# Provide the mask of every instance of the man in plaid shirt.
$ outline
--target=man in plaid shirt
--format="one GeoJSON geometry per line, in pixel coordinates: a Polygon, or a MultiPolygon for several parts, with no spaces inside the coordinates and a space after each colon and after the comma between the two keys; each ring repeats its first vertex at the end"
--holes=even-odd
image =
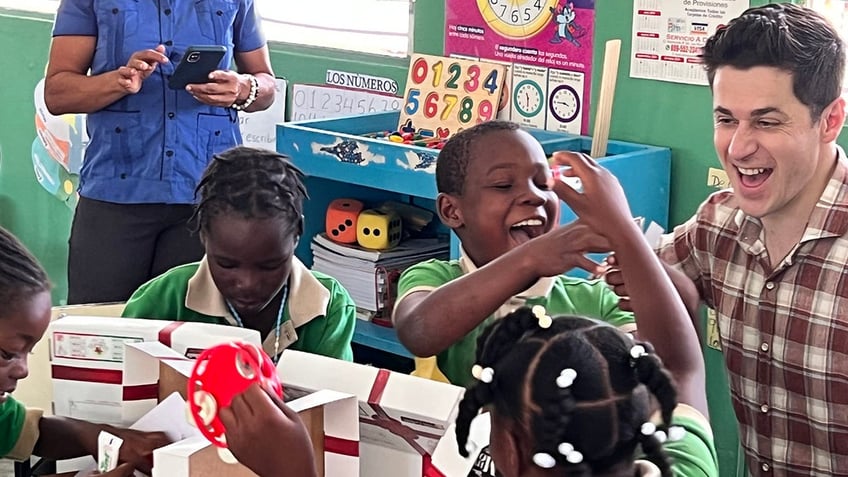
{"type": "Polygon", "coordinates": [[[716,149],[732,188],[712,194],[700,207],[695,216],[663,238],[658,248],[661,257],[695,284],[700,299],[717,312],[721,343],[729,372],[732,397],[749,470],[753,475],[798,476],[848,476],[848,276],[843,272],[848,262],[848,162],[836,141],[845,120],[845,102],[841,96],[845,61],[844,47],[835,28],[818,13],[789,3],[749,9],[709,39],[702,54],[713,96],[716,149]]]}

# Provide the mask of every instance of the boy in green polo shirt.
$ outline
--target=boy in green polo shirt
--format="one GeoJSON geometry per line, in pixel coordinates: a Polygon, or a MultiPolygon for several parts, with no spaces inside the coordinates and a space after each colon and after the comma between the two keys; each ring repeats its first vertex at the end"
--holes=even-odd
{"type": "MultiPolygon", "coordinates": [[[[597,273],[599,267],[585,255],[613,251],[612,244],[644,240],[626,204],[611,204],[580,212],[588,217],[609,217],[604,235],[595,227],[589,227],[584,219],[559,227],[559,199],[548,183],[551,178],[550,167],[541,145],[529,134],[511,122],[489,121],[463,131],[451,138],[440,153],[436,166],[437,208],[441,221],[456,233],[462,243],[460,259],[450,261],[430,260],[409,268],[401,275],[393,318],[401,342],[416,356],[425,357],[437,355],[437,359],[417,359],[415,374],[465,386],[470,380],[477,338],[484,325],[524,304],[544,306],[551,315],[571,314],[596,318],[627,331],[635,330],[633,314],[619,308],[619,298],[601,281],[591,281],[562,275],[576,266],[597,273]]],[[[620,187],[612,176],[611,181],[601,187],[620,187]]]]}
{"type": "Polygon", "coordinates": [[[194,215],[206,254],[201,262],[178,266],[141,286],[127,302],[123,316],[225,324],[258,330],[262,336],[264,350],[276,361],[283,350],[289,348],[352,361],[351,342],[355,325],[355,305],[345,289],[334,278],[308,270],[293,254],[303,230],[303,199],[307,196],[301,173],[286,157],[271,151],[240,146],[214,156],[197,189],[199,201],[194,215]]]}

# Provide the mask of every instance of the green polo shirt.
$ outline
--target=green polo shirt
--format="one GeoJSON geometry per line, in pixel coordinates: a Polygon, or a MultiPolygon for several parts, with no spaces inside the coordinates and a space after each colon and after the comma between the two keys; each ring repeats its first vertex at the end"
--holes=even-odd
{"type": "MultiPolygon", "coordinates": [[[[355,305],[348,293],[337,280],[327,275],[309,270],[294,256],[289,281],[289,292],[281,328],[290,320],[296,335],[287,348],[318,354],[349,361],[353,360],[351,344],[356,322],[355,305]]],[[[143,318],[208,323],[239,326],[227,308],[223,297],[213,282],[205,257],[201,262],[178,266],[151,280],[139,288],[128,301],[123,311],[123,317],[143,318]]],[[[271,332],[264,340],[263,348],[271,357],[274,353],[275,333],[271,332]]],[[[281,336],[287,336],[282,329],[281,336]]]]}
{"type": "MultiPolygon", "coordinates": [[[[549,315],[581,315],[601,320],[627,331],[635,330],[635,320],[632,313],[619,309],[619,297],[601,280],[592,281],[565,276],[540,279],[534,286],[513,298],[495,315],[489,317],[471,332],[437,356],[438,367],[451,383],[464,387],[472,380],[471,371],[475,357],[477,337],[491,321],[522,305],[544,305],[549,315]]],[[[463,255],[462,259],[447,261],[433,259],[414,265],[403,272],[399,280],[397,304],[411,293],[418,291],[431,291],[468,273],[474,272],[477,268],[463,255]]]]}
{"type": "Polygon", "coordinates": [[[0,458],[7,458],[15,460],[26,460],[31,456],[39,435],[39,424],[42,414],[40,410],[28,410],[19,402],[9,396],[0,406],[0,458]]]}

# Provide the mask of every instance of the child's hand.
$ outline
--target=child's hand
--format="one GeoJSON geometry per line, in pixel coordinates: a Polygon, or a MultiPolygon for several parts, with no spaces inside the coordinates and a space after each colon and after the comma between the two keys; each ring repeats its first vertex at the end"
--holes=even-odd
{"type": "Polygon", "coordinates": [[[239,461],[261,477],[268,477],[285,475],[309,477],[317,475],[311,439],[298,414],[285,405],[278,397],[266,391],[255,383],[243,393],[235,397],[230,406],[220,410],[219,417],[226,429],[226,438],[229,449],[239,461]]]}
{"type": "Polygon", "coordinates": [[[567,166],[571,167],[563,172],[564,176],[577,177],[581,180],[583,189],[582,194],[560,180],[550,179],[549,184],[556,194],[571,207],[581,221],[609,239],[613,246],[617,240],[631,241],[634,233],[641,233],[632,217],[624,192],[616,177],[586,154],[560,151],[553,154],[552,161],[553,166],[567,166]]]}
{"type": "Polygon", "coordinates": [[[153,450],[162,447],[171,443],[171,441],[164,432],[145,432],[129,429],[113,428],[111,427],[106,431],[124,440],[119,451],[119,460],[130,464],[135,468],[149,475],[152,469],[152,458],[153,450]]]}
{"type": "Polygon", "coordinates": [[[619,298],[619,306],[622,310],[629,311],[633,311],[623,274],[617,262],[614,254],[611,254],[605,259],[604,272],[601,276],[619,298]]]}
{"type": "Polygon", "coordinates": [[[85,477],[128,477],[132,476],[135,470],[133,466],[129,463],[125,463],[120,465],[114,469],[110,471],[101,473],[96,471],[90,473],[85,477]]]}
{"type": "Polygon", "coordinates": [[[602,268],[585,255],[592,253],[606,253],[611,250],[609,240],[578,219],[571,223],[557,227],[546,233],[527,242],[517,249],[533,258],[535,262],[534,267],[539,276],[555,276],[565,273],[574,268],[581,268],[593,274],[602,273],[602,268]]]}

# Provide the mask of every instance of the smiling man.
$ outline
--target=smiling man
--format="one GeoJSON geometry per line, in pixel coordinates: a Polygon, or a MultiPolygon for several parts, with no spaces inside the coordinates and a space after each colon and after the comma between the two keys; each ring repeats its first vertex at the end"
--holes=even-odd
{"type": "Polygon", "coordinates": [[[786,3],[749,9],[709,39],[702,53],[713,95],[714,141],[719,158],[730,179],[731,188],[711,195],[701,206],[695,216],[662,239],[659,255],[694,282],[702,300],[717,312],[721,343],[730,377],[732,397],[748,467],[754,475],[815,475],[848,476],[848,288],[844,272],[848,256],[848,168],[843,150],[835,143],[845,120],[845,102],[841,96],[845,60],[843,44],[833,26],[814,11],[786,3]]]}

